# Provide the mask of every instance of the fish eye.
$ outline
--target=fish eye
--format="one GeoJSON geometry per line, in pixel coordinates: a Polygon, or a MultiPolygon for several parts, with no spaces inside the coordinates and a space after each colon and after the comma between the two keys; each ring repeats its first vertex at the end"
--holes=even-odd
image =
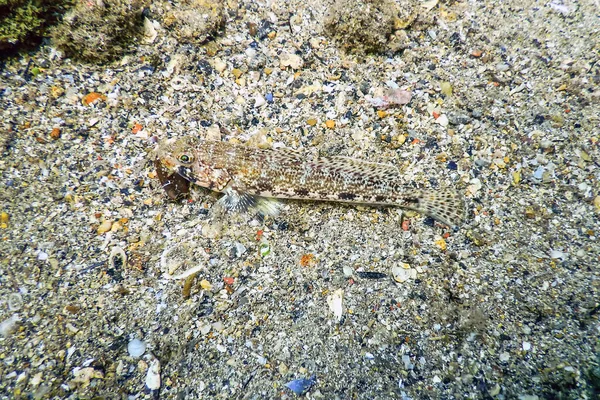
{"type": "Polygon", "coordinates": [[[183,154],[179,156],[178,160],[183,163],[191,163],[192,161],[192,156],[191,156],[187,154],[183,154]]]}

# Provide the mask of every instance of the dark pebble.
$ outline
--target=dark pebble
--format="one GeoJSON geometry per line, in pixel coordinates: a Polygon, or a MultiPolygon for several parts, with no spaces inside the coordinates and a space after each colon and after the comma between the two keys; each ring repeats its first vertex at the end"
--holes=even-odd
{"type": "Polygon", "coordinates": [[[448,169],[453,171],[457,170],[457,166],[456,162],[452,161],[449,161],[447,165],[448,169]]]}
{"type": "Polygon", "coordinates": [[[387,277],[387,275],[383,273],[375,272],[361,271],[357,271],[356,273],[360,278],[367,279],[383,279],[387,277]]]}

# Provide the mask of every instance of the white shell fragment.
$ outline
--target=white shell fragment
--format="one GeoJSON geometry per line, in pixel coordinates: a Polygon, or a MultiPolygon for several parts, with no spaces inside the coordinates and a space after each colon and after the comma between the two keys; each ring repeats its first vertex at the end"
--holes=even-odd
{"type": "Polygon", "coordinates": [[[417,277],[417,273],[416,269],[410,267],[410,265],[406,263],[400,263],[400,264],[392,267],[391,272],[393,277],[396,282],[401,283],[408,281],[410,279],[414,279],[417,277]]]}
{"type": "Polygon", "coordinates": [[[200,271],[205,268],[204,263],[193,259],[195,259],[194,255],[197,251],[201,253],[199,254],[207,260],[208,256],[201,246],[194,242],[182,242],[166,248],[161,255],[159,266],[160,270],[164,272],[163,277],[167,279],[171,279],[175,280],[184,279],[200,271]],[[185,268],[194,263],[197,264],[189,268],[185,268]]]}
{"type": "Polygon", "coordinates": [[[343,314],[343,299],[344,289],[336,289],[332,294],[327,297],[327,303],[331,311],[334,315],[337,321],[340,322],[343,314]]]}
{"type": "Polygon", "coordinates": [[[155,390],[159,389],[161,384],[160,373],[160,363],[158,359],[153,359],[149,364],[149,366],[146,377],[146,386],[151,390],[155,390]]]}
{"type": "Polygon", "coordinates": [[[143,26],[142,33],[143,31],[143,39],[144,43],[149,44],[153,43],[155,40],[157,36],[157,30],[156,30],[153,22],[148,19],[149,18],[144,17],[143,26]]]}
{"type": "Polygon", "coordinates": [[[138,339],[132,339],[128,344],[127,349],[130,356],[136,358],[140,357],[145,353],[146,349],[146,343],[138,339]]]}

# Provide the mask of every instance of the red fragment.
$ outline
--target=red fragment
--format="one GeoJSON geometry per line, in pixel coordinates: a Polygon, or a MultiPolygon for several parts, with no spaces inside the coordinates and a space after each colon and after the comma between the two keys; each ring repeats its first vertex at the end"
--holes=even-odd
{"type": "Polygon", "coordinates": [[[446,239],[450,237],[450,233],[448,232],[445,233],[441,236],[445,239],[446,239]]]}
{"type": "Polygon", "coordinates": [[[440,116],[441,114],[439,112],[433,111],[432,114],[434,118],[435,119],[437,120],[440,116]]]}
{"type": "Polygon", "coordinates": [[[232,277],[224,277],[223,279],[226,284],[229,285],[233,285],[235,279],[232,277]]]}
{"type": "Polygon", "coordinates": [[[256,234],[256,240],[259,241],[260,241],[263,235],[264,231],[262,230],[258,230],[256,234]]]}
{"type": "Polygon", "coordinates": [[[410,220],[408,219],[404,219],[402,223],[402,228],[404,231],[408,231],[409,230],[410,220]]]}
{"type": "Polygon", "coordinates": [[[140,124],[136,122],[133,127],[132,129],[132,133],[135,134],[142,130],[143,126],[140,124]]]}

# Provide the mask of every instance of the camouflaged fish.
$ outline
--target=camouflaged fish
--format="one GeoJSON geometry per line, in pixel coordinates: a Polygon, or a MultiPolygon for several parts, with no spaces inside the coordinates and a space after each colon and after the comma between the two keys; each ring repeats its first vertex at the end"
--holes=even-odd
{"type": "Polygon", "coordinates": [[[196,185],[226,194],[220,201],[229,210],[244,210],[254,207],[266,214],[277,211],[276,203],[268,199],[289,199],[342,202],[384,206],[395,206],[425,214],[452,227],[457,227],[464,222],[466,214],[465,202],[459,194],[449,189],[416,190],[407,186],[400,171],[392,165],[374,163],[340,156],[328,157],[315,157],[290,149],[263,149],[225,142],[209,141],[191,137],[168,139],[160,143],[156,150],[156,163],[169,172],[175,173],[196,185]]]}

